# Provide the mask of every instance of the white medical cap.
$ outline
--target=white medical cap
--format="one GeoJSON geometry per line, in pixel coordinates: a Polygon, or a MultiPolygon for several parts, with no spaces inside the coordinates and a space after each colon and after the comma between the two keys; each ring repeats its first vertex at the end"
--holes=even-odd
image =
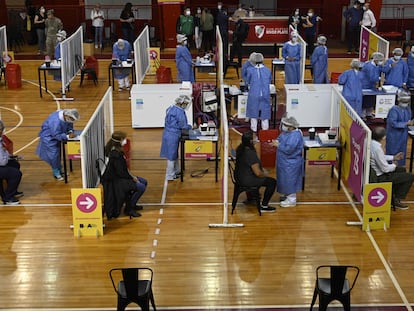
{"type": "Polygon", "coordinates": [[[182,34],[177,34],[176,38],[178,43],[182,43],[183,41],[187,40],[187,39],[186,35],[182,34]]]}
{"type": "Polygon", "coordinates": [[[395,48],[393,51],[393,55],[398,54],[399,55],[403,55],[403,50],[400,48],[395,48]]]}
{"type": "Polygon", "coordinates": [[[263,63],[264,59],[263,54],[261,53],[255,53],[255,55],[253,57],[253,62],[257,64],[259,63],[263,63]]]}
{"type": "Polygon", "coordinates": [[[380,52],[374,52],[372,55],[372,59],[375,61],[380,61],[384,60],[384,54],[380,52]]]}
{"type": "Polygon", "coordinates": [[[318,44],[325,45],[327,41],[327,38],[325,36],[321,35],[319,37],[318,35],[317,42],[318,44]]]}
{"type": "Polygon", "coordinates": [[[251,63],[255,63],[254,57],[255,57],[256,52],[252,52],[249,57],[248,61],[251,63]]]}
{"type": "Polygon", "coordinates": [[[118,48],[122,50],[123,48],[124,50],[125,44],[125,43],[123,39],[118,39],[117,44],[118,48]]]}
{"type": "Polygon", "coordinates": [[[66,31],[62,30],[59,30],[56,35],[58,37],[62,37],[60,38],[65,39],[67,35],[66,31]]]}
{"type": "Polygon", "coordinates": [[[397,101],[403,103],[410,103],[411,101],[411,95],[409,91],[405,89],[401,88],[397,90],[397,101]]]}
{"type": "Polygon", "coordinates": [[[175,103],[178,104],[191,104],[192,100],[190,96],[186,95],[181,95],[175,99],[175,103]]]}
{"type": "Polygon", "coordinates": [[[352,59],[351,63],[350,64],[351,68],[355,69],[359,69],[360,65],[360,61],[357,59],[352,59]]]}
{"type": "Polygon", "coordinates": [[[284,125],[296,128],[300,127],[299,126],[299,124],[295,117],[291,116],[289,117],[283,117],[281,121],[284,125]]]}
{"type": "Polygon", "coordinates": [[[81,118],[80,117],[79,113],[77,109],[64,109],[63,112],[64,115],[69,117],[75,121],[77,121],[81,118]]]}

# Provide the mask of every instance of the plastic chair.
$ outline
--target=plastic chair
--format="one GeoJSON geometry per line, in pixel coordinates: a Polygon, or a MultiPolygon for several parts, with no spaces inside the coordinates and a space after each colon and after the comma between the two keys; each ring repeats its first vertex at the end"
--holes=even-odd
{"type": "Polygon", "coordinates": [[[342,303],[345,311],[350,311],[350,293],[354,286],[360,271],[358,267],[354,266],[339,266],[323,265],[316,268],[316,280],[314,293],[310,309],[311,311],[318,295],[319,295],[319,310],[326,311],[329,303],[336,300],[342,303]]]}
{"type": "Polygon", "coordinates": [[[150,309],[149,303],[150,301],[154,311],[156,311],[152,288],[153,272],[151,268],[115,268],[110,270],[109,274],[114,289],[118,297],[117,310],[120,311],[124,310],[131,303],[135,303],[140,306],[142,311],[149,311],[150,309]]]}
{"type": "Polygon", "coordinates": [[[330,78],[330,83],[338,83],[338,79],[342,72],[332,72],[330,78]]]}
{"type": "Polygon", "coordinates": [[[229,160],[229,171],[234,187],[232,203],[232,209],[231,213],[232,215],[236,207],[239,195],[243,192],[247,192],[251,193],[254,197],[256,201],[256,206],[260,216],[261,216],[261,199],[259,189],[261,187],[255,186],[243,186],[238,183],[236,179],[235,172],[235,165],[234,160],[229,160]]]}

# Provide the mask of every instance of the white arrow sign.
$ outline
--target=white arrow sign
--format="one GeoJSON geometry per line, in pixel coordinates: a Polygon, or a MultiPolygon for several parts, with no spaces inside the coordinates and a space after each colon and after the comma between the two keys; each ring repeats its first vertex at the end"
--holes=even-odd
{"type": "Polygon", "coordinates": [[[89,209],[93,206],[94,202],[90,197],[86,197],[85,200],[87,201],[80,201],[79,204],[83,205],[87,205],[86,206],[87,211],[89,209]]]}
{"type": "Polygon", "coordinates": [[[372,199],[377,201],[377,205],[378,204],[382,201],[384,200],[385,196],[379,191],[377,191],[377,195],[375,196],[370,197],[372,198],[372,199]]]}

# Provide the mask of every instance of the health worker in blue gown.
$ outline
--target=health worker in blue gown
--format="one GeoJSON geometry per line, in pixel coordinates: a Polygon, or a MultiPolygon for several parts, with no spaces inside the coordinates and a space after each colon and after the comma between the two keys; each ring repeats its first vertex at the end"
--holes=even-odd
{"type": "Polygon", "coordinates": [[[259,118],[261,121],[261,128],[265,130],[269,129],[269,120],[271,117],[271,107],[270,90],[269,86],[271,82],[271,70],[263,65],[264,58],[261,53],[255,53],[251,60],[255,65],[254,67],[250,67],[247,71],[247,76],[246,81],[249,86],[246,111],[246,117],[250,118],[250,127],[253,132],[257,134],[258,122],[259,118]]]}
{"type": "Polygon", "coordinates": [[[407,86],[410,88],[414,88],[414,44],[411,48],[411,49],[407,56],[408,74],[407,86]]]}
{"type": "Polygon", "coordinates": [[[312,66],[313,79],[313,83],[318,84],[323,84],[328,83],[328,50],[326,46],[327,38],[321,35],[317,37],[317,42],[318,46],[314,50],[311,56],[310,62],[312,66]]]}
{"type": "Polygon", "coordinates": [[[414,123],[411,119],[411,112],[410,105],[411,99],[410,92],[404,89],[399,89],[397,92],[397,105],[393,106],[389,111],[387,116],[386,129],[386,154],[394,155],[400,152],[404,153],[402,159],[398,161],[398,166],[404,166],[405,164],[407,144],[408,134],[408,126],[412,126],[414,123]]]}
{"type": "MultiPolygon", "coordinates": [[[[132,49],[130,43],[126,40],[122,39],[118,39],[118,41],[114,43],[113,48],[112,54],[113,59],[117,59],[119,62],[125,61],[131,57],[132,49]]],[[[131,67],[127,68],[118,69],[114,70],[114,76],[118,81],[118,91],[121,91],[125,89],[128,90],[130,89],[129,75],[131,71],[131,67]]]]}
{"type": "Polygon", "coordinates": [[[400,48],[395,48],[393,51],[393,56],[386,61],[383,68],[383,72],[385,72],[385,80],[384,85],[392,85],[399,88],[406,87],[407,82],[408,78],[408,67],[407,62],[401,59],[404,51],[400,48]]]}
{"type": "Polygon", "coordinates": [[[79,112],[75,109],[65,109],[56,111],[49,115],[42,125],[39,134],[40,139],[35,153],[40,157],[40,159],[46,162],[51,166],[53,175],[55,179],[60,181],[64,180],[62,176],[61,155],[61,145],[62,141],[66,141],[70,138],[74,138],[76,136],[73,130],[73,123],[80,119],[79,112]]]}
{"type": "Polygon", "coordinates": [[[279,205],[282,207],[291,207],[296,206],[297,200],[296,193],[302,189],[303,175],[303,158],[302,154],[303,148],[303,135],[299,128],[298,130],[299,124],[295,118],[291,116],[282,118],[281,123],[281,132],[274,144],[277,148],[276,170],[277,178],[277,190],[284,198],[279,205]]]}
{"type": "MultiPolygon", "coordinates": [[[[374,52],[371,57],[371,60],[364,63],[361,70],[362,78],[362,88],[371,90],[376,91],[380,88],[380,79],[383,66],[384,58],[383,53],[379,52],[374,52]]],[[[367,95],[363,97],[362,110],[362,118],[373,118],[373,109],[375,105],[376,97],[375,95],[367,95]]]]}
{"type": "Polygon", "coordinates": [[[298,41],[298,34],[294,30],[291,34],[291,40],[283,44],[282,51],[282,56],[285,62],[285,84],[299,84],[300,80],[300,70],[301,50],[301,46],[298,41]]]}
{"type": "Polygon", "coordinates": [[[192,68],[193,64],[191,54],[187,46],[187,37],[182,34],[177,34],[177,42],[178,44],[176,48],[176,53],[175,57],[177,70],[177,79],[179,82],[186,81],[195,82],[194,75],[192,68]]]}
{"type": "Polygon", "coordinates": [[[351,69],[345,71],[339,76],[338,80],[338,84],[343,86],[342,94],[344,97],[360,117],[362,114],[362,96],[363,98],[362,89],[362,85],[361,80],[363,75],[359,71],[360,63],[358,59],[353,59],[350,64],[351,69]]]}
{"type": "MultiPolygon", "coordinates": [[[[66,39],[67,33],[66,35],[66,31],[63,30],[59,30],[57,33],[56,37],[57,39],[57,44],[55,48],[55,51],[54,56],[56,61],[60,61],[61,59],[61,42],[66,39]]],[[[61,71],[59,70],[53,70],[52,73],[53,71],[54,80],[57,81],[61,81],[61,71]]]]}
{"type": "Polygon", "coordinates": [[[160,157],[168,158],[167,159],[166,180],[174,180],[179,177],[180,171],[178,160],[178,151],[180,139],[183,130],[188,130],[192,128],[192,126],[188,124],[187,117],[185,111],[191,104],[192,101],[190,97],[186,95],[181,95],[175,100],[175,104],[167,108],[161,146],[160,157]]]}
{"type": "Polygon", "coordinates": [[[255,66],[255,62],[254,64],[253,60],[255,56],[256,52],[252,52],[250,55],[248,60],[242,65],[241,74],[243,81],[245,81],[246,83],[247,77],[247,73],[248,69],[255,66]]]}

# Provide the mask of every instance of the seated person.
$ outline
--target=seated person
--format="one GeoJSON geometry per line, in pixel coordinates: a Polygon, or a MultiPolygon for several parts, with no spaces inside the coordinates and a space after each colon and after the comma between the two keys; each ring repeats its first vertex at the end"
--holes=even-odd
{"type": "Polygon", "coordinates": [[[22,172],[20,170],[20,165],[16,159],[16,158],[11,155],[7,149],[5,142],[9,140],[3,134],[4,128],[4,124],[0,119],[0,182],[6,180],[7,184],[6,188],[1,194],[4,204],[9,205],[17,205],[21,202],[16,198],[23,196],[23,192],[19,192],[18,189],[22,176],[22,172]]]}
{"type": "Polygon", "coordinates": [[[386,135],[386,130],[382,127],[377,127],[372,131],[371,152],[370,165],[376,175],[376,182],[392,182],[392,207],[398,209],[404,210],[409,209],[407,205],[402,204],[400,200],[405,198],[414,180],[414,175],[405,171],[405,168],[397,166],[396,161],[400,160],[403,156],[402,152],[398,153],[395,155],[385,155],[384,150],[386,135]]]}
{"type": "Polygon", "coordinates": [[[117,218],[119,215],[123,204],[126,203],[124,213],[131,217],[138,217],[142,215],[135,210],[141,210],[142,206],[136,204],[145,191],[147,184],[147,179],[133,175],[128,169],[127,163],[123,149],[123,147],[126,143],[126,133],[119,131],[115,131],[105,147],[105,156],[109,158],[108,164],[102,177],[102,181],[104,189],[104,202],[105,212],[108,219],[117,218]]]}
{"type": "Polygon", "coordinates": [[[258,157],[253,144],[253,132],[249,131],[242,135],[242,143],[237,147],[236,152],[235,180],[243,186],[254,186],[265,187],[265,190],[261,206],[261,212],[274,212],[277,210],[273,207],[267,205],[275,191],[276,185],[276,179],[267,176],[258,157]]]}
{"type": "MultiPolygon", "coordinates": [[[[118,39],[118,41],[113,44],[113,48],[112,55],[113,59],[117,59],[119,61],[125,61],[131,58],[131,54],[132,50],[130,43],[126,40],[118,39]]],[[[130,86],[129,75],[131,71],[131,67],[127,68],[113,70],[114,77],[118,80],[118,84],[119,88],[118,91],[122,91],[124,89],[129,90],[130,86]]]]}

